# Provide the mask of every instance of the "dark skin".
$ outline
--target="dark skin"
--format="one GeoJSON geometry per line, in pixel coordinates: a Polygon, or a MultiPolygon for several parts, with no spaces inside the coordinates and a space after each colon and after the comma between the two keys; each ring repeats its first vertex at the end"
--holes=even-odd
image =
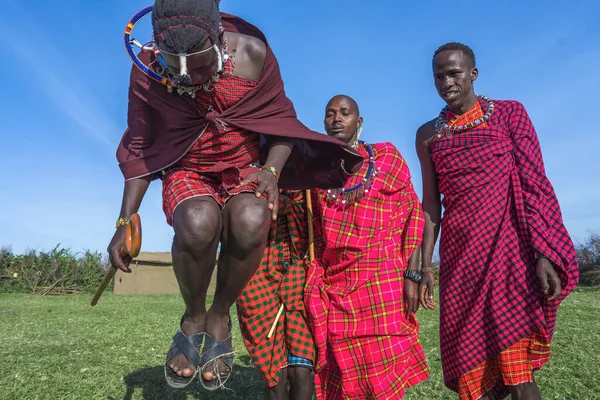
{"type": "MultiPolygon", "coordinates": [[[[439,234],[441,214],[441,199],[438,187],[438,179],[429,149],[435,134],[434,121],[429,121],[418,129],[416,137],[416,149],[421,163],[423,186],[423,194],[422,201],[425,218],[425,227],[422,248],[422,263],[423,279],[420,284],[419,291],[419,300],[425,309],[433,309],[435,305],[433,299],[435,281],[431,266],[433,251],[439,234]]],[[[446,103],[451,111],[459,115],[469,110],[477,100],[473,85],[478,76],[478,71],[474,66],[472,60],[460,50],[451,50],[442,52],[435,57],[433,63],[434,82],[439,95],[446,103]]],[[[546,257],[539,257],[536,262],[536,273],[543,293],[550,301],[558,298],[562,292],[560,280],[551,262],[546,257]]],[[[533,382],[509,387],[512,398],[518,400],[536,400],[541,398],[537,385],[533,382]]],[[[492,394],[488,393],[481,399],[486,400],[493,400],[492,394]]]]}
{"type": "Polygon", "coordinates": [[[290,367],[281,369],[279,382],[276,386],[267,389],[266,396],[266,400],[311,400],[313,394],[314,382],[313,373],[311,369],[303,367],[290,367]],[[289,382],[289,393],[287,388],[289,382]]]}
{"type": "MultiPolygon", "coordinates": [[[[231,198],[222,209],[215,200],[208,196],[192,198],[181,203],[174,212],[173,223],[175,234],[172,249],[174,269],[186,308],[181,329],[187,336],[205,332],[221,342],[228,337],[229,310],[259,265],[265,246],[271,219],[276,219],[279,193],[276,178],[268,171],[262,170],[249,175],[240,185],[257,182],[256,193],[242,193],[231,198]],[[217,276],[217,284],[214,300],[210,309],[206,310],[206,294],[214,268],[219,242],[221,247],[217,276]],[[267,201],[261,198],[265,193],[267,201]]],[[[262,75],[266,54],[266,44],[259,39],[241,34],[225,32],[224,36],[227,40],[229,49],[236,49],[233,74],[249,80],[258,80],[262,75]]],[[[213,50],[187,58],[188,69],[194,85],[206,82],[217,70],[217,57],[213,50]]],[[[137,212],[149,184],[148,180],[142,178],[126,181],[120,216],[125,217],[137,212]]],[[[124,253],[124,247],[126,228],[118,228],[108,247],[111,264],[125,272],[130,272],[129,265],[131,258],[124,253]]],[[[266,164],[280,172],[291,154],[292,140],[278,138],[272,141],[266,164]]],[[[182,354],[167,363],[169,367],[180,376],[191,377],[196,371],[182,354]]],[[[208,365],[202,372],[202,379],[209,381],[217,378],[217,374],[226,372],[230,369],[220,360],[213,365],[208,365]]],[[[173,74],[179,73],[179,58],[163,55],[173,74]]],[[[196,51],[213,46],[208,42],[196,51]]]]}
{"type": "MultiPolygon", "coordinates": [[[[352,98],[343,95],[339,95],[332,98],[327,105],[325,113],[324,126],[327,134],[346,143],[354,143],[357,139],[357,133],[363,123],[363,119],[359,114],[359,110],[357,104],[352,98]]],[[[418,289],[420,285],[408,279],[404,279],[404,297],[407,308],[407,315],[414,313],[418,310],[419,304],[418,289]]],[[[407,268],[410,270],[417,270],[419,266],[420,249],[418,247],[410,257],[407,268]]]]}

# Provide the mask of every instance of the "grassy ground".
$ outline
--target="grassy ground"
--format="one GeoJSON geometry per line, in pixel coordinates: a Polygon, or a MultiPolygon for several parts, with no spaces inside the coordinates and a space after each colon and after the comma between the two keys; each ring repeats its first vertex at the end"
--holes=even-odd
{"type": "MultiPolygon", "coordinates": [[[[21,294],[0,294],[0,399],[177,399],[263,399],[263,385],[244,348],[238,329],[234,333],[234,345],[238,354],[233,375],[228,382],[233,391],[205,392],[196,385],[184,392],[170,392],[164,381],[162,364],[182,311],[182,303],[177,295],[123,296],[105,295],[94,309],[89,306],[90,295],[80,295],[69,297],[43,297],[21,294]]],[[[537,377],[544,399],[577,400],[600,399],[600,381],[597,374],[600,369],[600,290],[580,289],[566,300],[560,310],[552,360],[537,377]]],[[[437,325],[438,314],[419,311],[419,316],[422,326],[422,340],[432,372],[430,380],[408,390],[406,399],[456,399],[454,395],[444,388],[441,376],[437,325]]]]}

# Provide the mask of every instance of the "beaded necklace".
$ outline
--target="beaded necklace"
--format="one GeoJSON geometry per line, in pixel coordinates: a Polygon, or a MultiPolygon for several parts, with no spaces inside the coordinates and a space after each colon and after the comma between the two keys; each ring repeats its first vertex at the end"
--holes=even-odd
{"type": "Polygon", "coordinates": [[[379,168],[375,168],[374,152],[371,146],[365,142],[359,140],[358,143],[364,146],[369,156],[369,164],[365,176],[361,179],[360,183],[350,188],[331,189],[327,191],[325,197],[328,202],[334,204],[343,205],[355,203],[367,194],[372,186],[373,182],[379,171],[379,168]]]}
{"type": "MultiPolygon", "coordinates": [[[[197,91],[201,89],[205,91],[214,91],[214,84],[218,82],[224,73],[224,69],[222,66],[203,84],[192,86],[182,86],[166,85],[169,93],[173,93],[174,88],[180,96],[181,95],[185,94],[190,96],[191,98],[195,98],[197,91]]],[[[157,59],[160,64],[156,67],[158,74],[165,75],[169,78],[169,82],[172,82],[171,77],[172,76],[169,71],[166,63],[157,50],[157,59]]],[[[227,39],[223,36],[222,43],[219,49],[221,62],[218,64],[223,65],[231,58],[227,46],[227,39]]]]}
{"type": "Polygon", "coordinates": [[[476,127],[488,121],[494,111],[494,104],[490,98],[479,94],[476,99],[483,99],[488,104],[488,109],[483,117],[471,122],[469,122],[463,125],[451,126],[446,120],[446,114],[449,110],[448,106],[445,106],[440,113],[435,122],[435,129],[437,133],[437,138],[441,138],[443,136],[450,138],[455,133],[471,129],[476,127]]]}

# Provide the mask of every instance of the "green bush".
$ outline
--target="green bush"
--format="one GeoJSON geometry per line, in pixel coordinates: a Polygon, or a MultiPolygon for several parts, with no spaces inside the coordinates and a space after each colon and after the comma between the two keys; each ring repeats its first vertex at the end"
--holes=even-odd
{"type": "Polygon", "coordinates": [[[596,286],[600,285],[600,234],[596,233],[591,233],[584,244],[579,244],[576,248],[580,272],[580,284],[587,285],[596,286]]]}
{"type": "Polygon", "coordinates": [[[109,266],[107,259],[97,252],[86,251],[82,253],[72,254],[69,249],[62,248],[58,244],[54,249],[48,252],[39,252],[32,249],[21,255],[13,254],[11,250],[4,248],[0,250],[0,291],[31,291],[45,287],[73,287],[85,291],[92,291],[98,286],[109,266]]]}

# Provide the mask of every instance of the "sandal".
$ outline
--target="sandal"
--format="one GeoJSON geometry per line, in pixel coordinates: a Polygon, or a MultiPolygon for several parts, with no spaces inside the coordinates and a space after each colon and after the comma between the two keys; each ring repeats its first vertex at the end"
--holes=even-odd
{"type": "Polygon", "coordinates": [[[233,350],[231,330],[231,319],[228,324],[229,330],[229,335],[224,341],[220,342],[213,337],[205,333],[204,347],[207,351],[202,355],[200,363],[202,364],[201,371],[210,363],[214,363],[213,371],[212,371],[216,378],[210,381],[206,381],[202,376],[199,379],[202,385],[206,390],[213,391],[224,387],[225,383],[229,378],[233,369],[234,355],[233,350]],[[216,368],[216,361],[221,360],[229,368],[228,372],[217,373],[216,368]]]}
{"type": "Polygon", "coordinates": [[[205,331],[191,336],[187,336],[179,329],[177,333],[173,337],[173,342],[167,354],[164,369],[164,374],[168,385],[175,389],[182,389],[188,386],[194,379],[199,371],[198,366],[200,365],[202,358],[198,349],[202,345],[206,335],[205,331]],[[189,377],[179,376],[168,366],[168,362],[172,360],[180,354],[183,354],[195,370],[195,373],[189,377]]]}

